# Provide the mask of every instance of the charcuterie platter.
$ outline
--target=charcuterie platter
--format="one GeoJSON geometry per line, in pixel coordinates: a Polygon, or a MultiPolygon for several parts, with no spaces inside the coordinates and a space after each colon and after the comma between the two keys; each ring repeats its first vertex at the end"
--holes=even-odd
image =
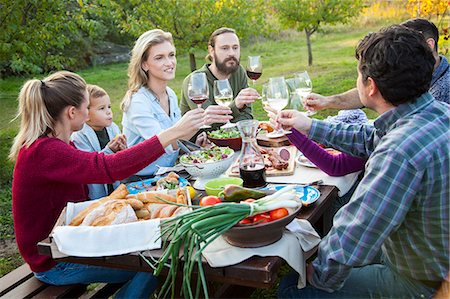
{"type": "MultiPolygon", "coordinates": [[[[266,176],[280,176],[293,175],[295,170],[295,158],[297,154],[297,149],[293,146],[283,146],[285,147],[273,148],[269,148],[261,147],[261,153],[264,159],[266,167],[266,176]]],[[[240,177],[239,168],[239,157],[228,169],[226,173],[227,177],[228,176],[240,177]]]]}

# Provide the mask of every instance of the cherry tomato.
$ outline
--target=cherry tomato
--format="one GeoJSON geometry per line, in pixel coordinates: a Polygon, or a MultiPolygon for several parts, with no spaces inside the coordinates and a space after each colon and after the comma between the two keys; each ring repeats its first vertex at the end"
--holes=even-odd
{"type": "Polygon", "coordinates": [[[244,225],[252,224],[253,222],[253,217],[248,217],[246,218],[242,219],[244,220],[239,221],[239,224],[244,225]]]}
{"type": "Polygon", "coordinates": [[[266,213],[260,213],[262,214],[258,214],[253,217],[253,223],[257,224],[258,223],[266,223],[271,221],[270,215],[266,213]]]}
{"type": "Polygon", "coordinates": [[[200,206],[208,206],[217,204],[222,202],[220,198],[216,196],[204,196],[200,201],[200,206]]]}
{"type": "Polygon", "coordinates": [[[281,219],[289,214],[288,210],[284,208],[280,208],[270,211],[270,218],[273,220],[281,219]]]}

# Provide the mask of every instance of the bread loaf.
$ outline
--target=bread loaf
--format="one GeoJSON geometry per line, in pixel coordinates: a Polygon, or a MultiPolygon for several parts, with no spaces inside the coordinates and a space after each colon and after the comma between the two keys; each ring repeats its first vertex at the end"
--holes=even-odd
{"type": "Polygon", "coordinates": [[[144,203],[157,203],[166,204],[167,202],[171,202],[176,203],[177,199],[173,196],[167,194],[147,191],[148,192],[142,192],[135,194],[131,194],[126,196],[127,199],[132,198],[138,199],[144,203]]]}
{"type": "Polygon", "coordinates": [[[126,185],[122,184],[120,184],[109,196],[110,198],[117,199],[122,199],[126,198],[126,197],[129,193],[128,189],[127,189],[126,185]]]}
{"type": "Polygon", "coordinates": [[[126,201],[120,200],[110,200],[103,203],[88,213],[81,224],[81,225],[102,226],[116,224],[127,223],[137,221],[137,217],[132,208],[126,201]]]}
{"type": "Polygon", "coordinates": [[[109,197],[103,197],[103,198],[93,203],[76,215],[69,224],[69,225],[73,226],[77,226],[81,224],[86,216],[87,215],[93,210],[105,202],[111,200],[111,198],[109,197]]]}
{"type": "Polygon", "coordinates": [[[133,209],[135,210],[139,210],[144,208],[144,203],[141,201],[137,199],[133,198],[129,198],[125,200],[128,204],[130,204],[133,209]]]}
{"type": "Polygon", "coordinates": [[[151,215],[151,219],[162,218],[168,218],[173,217],[180,214],[186,213],[190,211],[188,207],[185,207],[167,204],[151,204],[147,206],[147,207],[151,215]]]}

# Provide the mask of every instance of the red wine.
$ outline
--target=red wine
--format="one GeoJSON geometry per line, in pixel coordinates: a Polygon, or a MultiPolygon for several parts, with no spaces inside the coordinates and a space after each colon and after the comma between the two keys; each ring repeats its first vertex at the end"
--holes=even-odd
{"type": "Polygon", "coordinates": [[[262,72],[255,72],[247,70],[246,73],[247,71],[247,76],[252,80],[256,80],[260,78],[262,74],[262,72]]]}
{"type": "Polygon", "coordinates": [[[199,97],[194,97],[190,99],[196,104],[199,105],[203,104],[207,99],[208,101],[208,97],[202,96],[197,96],[199,97]]]}
{"type": "Polygon", "coordinates": [[[265,166],[263,165],[259,165],[252,168],[250,170],[248,166],[244,166],[244,168],[240,168],[240,176],[243,180],[243,186],[249,188],[262,187],[266,185],[266,177],[265,166]]]}

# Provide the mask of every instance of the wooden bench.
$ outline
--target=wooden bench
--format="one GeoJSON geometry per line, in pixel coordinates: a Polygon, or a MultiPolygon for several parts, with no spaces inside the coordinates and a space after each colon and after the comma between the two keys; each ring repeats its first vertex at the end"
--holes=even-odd
{"type": "Polygon", "coordinates": [[[116,292],[123,284],[113,284],[99,283],[96,287],[91,290],[88,290],[87,285],[77,284],[78,285],[55,286],[44,283],[35,278],[28,264],[24,264],[1,278],[0,279],[0,298],[9,298],[13,299],[20,298],[100,298],[107,298],[116,292]]]}

